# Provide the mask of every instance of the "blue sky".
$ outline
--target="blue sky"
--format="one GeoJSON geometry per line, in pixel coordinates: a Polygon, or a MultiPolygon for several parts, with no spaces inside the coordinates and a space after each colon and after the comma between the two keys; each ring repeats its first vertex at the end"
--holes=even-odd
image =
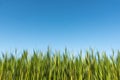
{"type": "Polygon", "coordinates": [[[120,48],[120,1],[118,0],[0,0],[0,51],[13,50],[16,48],[21,50],[24,49],[30,49],[28,50],[35,49],[39,49],[44,50],[46,49],[48,45],[53,49],[57,49],[62,50],[66,47],[71,50],[78,51],[80,50],[78,49],[86,49],[90,47],[100,50],[111,50],[111,48],[118,49],[120,48]]]}

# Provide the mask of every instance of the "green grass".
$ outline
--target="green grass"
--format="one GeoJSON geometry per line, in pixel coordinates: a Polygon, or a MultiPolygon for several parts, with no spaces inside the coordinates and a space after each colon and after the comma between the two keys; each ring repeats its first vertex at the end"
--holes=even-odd
{"type": "Polygon", "coordinates": [[[86,51],[85,56],[86,57],[82,57],[82,50],[79,54],[79,56],[75,57],[74,56],[70,57],[71,55],[71,53],[66,50],[65,50],[63,54],[62,55],[59,51],[54,52],[54,53],[52,56],[50,50],[48,50],[47,53],[37,52],[34,51],[32,56],[30,57],[28,57],[29,53],[27,51],[23,51],[22,56],[19,58],[14,57],[16,56],[10,55],[12,56],[3,55],[3,56],[0,60],[0,80],[120,80],[120,53],[118,50],[117,57],[114,58],[114,51],[112,56],[107,56],[105,52],[101,53],[98,52],[96,53],[92,51],[86,51]],[[100,55],[101,54],[103,55],[100,55]]]}

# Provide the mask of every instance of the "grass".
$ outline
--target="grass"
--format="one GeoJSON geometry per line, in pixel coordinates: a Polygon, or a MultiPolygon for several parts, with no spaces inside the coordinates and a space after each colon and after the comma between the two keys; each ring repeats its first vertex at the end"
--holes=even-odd
{"type": "Polygon", "coordinates": [[[29,53],[27,51],[23,51],[22,55],[20,58],[16,58],[14,55],[8,56],[7,54],[2,56],[2,57],[0,60],[0,80],[120,80],[120,53],[118,50],[117,57],[114,58],[114,50],[112,56],[107,56],[105,52],[101,53],[103,54],[101,56],[99,52],[95,53],[92,51],[86,51],[85,56],[86,57],[82,57],[82,50],[79,55],[80,56],[74,57],[75,56],[70,57],[71,55],[71,53],[67,53],[69,52],[65,49],[64,54],[62,54],[58,51],[59,52],[55,51],[53,55],[51,55],[51,51],[48,49],[47,53],[37,52],[34,51],[32,56],[30,57],[28,57],[29,53]]]}

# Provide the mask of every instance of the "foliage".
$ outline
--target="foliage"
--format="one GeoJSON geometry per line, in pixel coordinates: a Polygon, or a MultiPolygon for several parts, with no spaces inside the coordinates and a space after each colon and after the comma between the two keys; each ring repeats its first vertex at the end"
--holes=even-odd
{"type": "Polygon", "coordinates": [[[71,55],[72,54],[68,52],[66,48],[65,51],[62,55],[59,51],[54,52],[53,56],[52,54],[51,56],[52,52],[48,49],[47,53],[37,52],[34,51],[33,53],[34,53],[29,59],[28,57],[29,53],[26,51],[25,50],[20,58],[17,58],[13,55],[12,54],[9,58],[6,53],[0,60],[0,80],[120,80],[120,53],[118,50],[117,57],[114,57],[114,52],[113,50],[113,55],[108,57],[104,51],[101,56],[99,52],[95,53],[92,51],[86,51],[84,59],[82,56],[82,51],[80,51],[80,54],[76,57],[74,56],[70,57],[71,55]]]}

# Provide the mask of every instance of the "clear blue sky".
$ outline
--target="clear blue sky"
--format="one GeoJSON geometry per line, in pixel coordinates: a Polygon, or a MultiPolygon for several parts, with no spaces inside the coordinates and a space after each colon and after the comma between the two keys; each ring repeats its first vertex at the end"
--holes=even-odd
{"type": "Polygon", "coordinates": [[[120,49],[120,0],[0,0],[0,51],[11,50],[16,49],[14,48],[21,49],[46,49],[49,44],[51,48],[55,49],[59,49],[61,50],[67,47],[71,50],[76,50],[88,48],[90,47],[98,49],[102,49],[107,50],[112,48],[116,49],[120,49]]]}

